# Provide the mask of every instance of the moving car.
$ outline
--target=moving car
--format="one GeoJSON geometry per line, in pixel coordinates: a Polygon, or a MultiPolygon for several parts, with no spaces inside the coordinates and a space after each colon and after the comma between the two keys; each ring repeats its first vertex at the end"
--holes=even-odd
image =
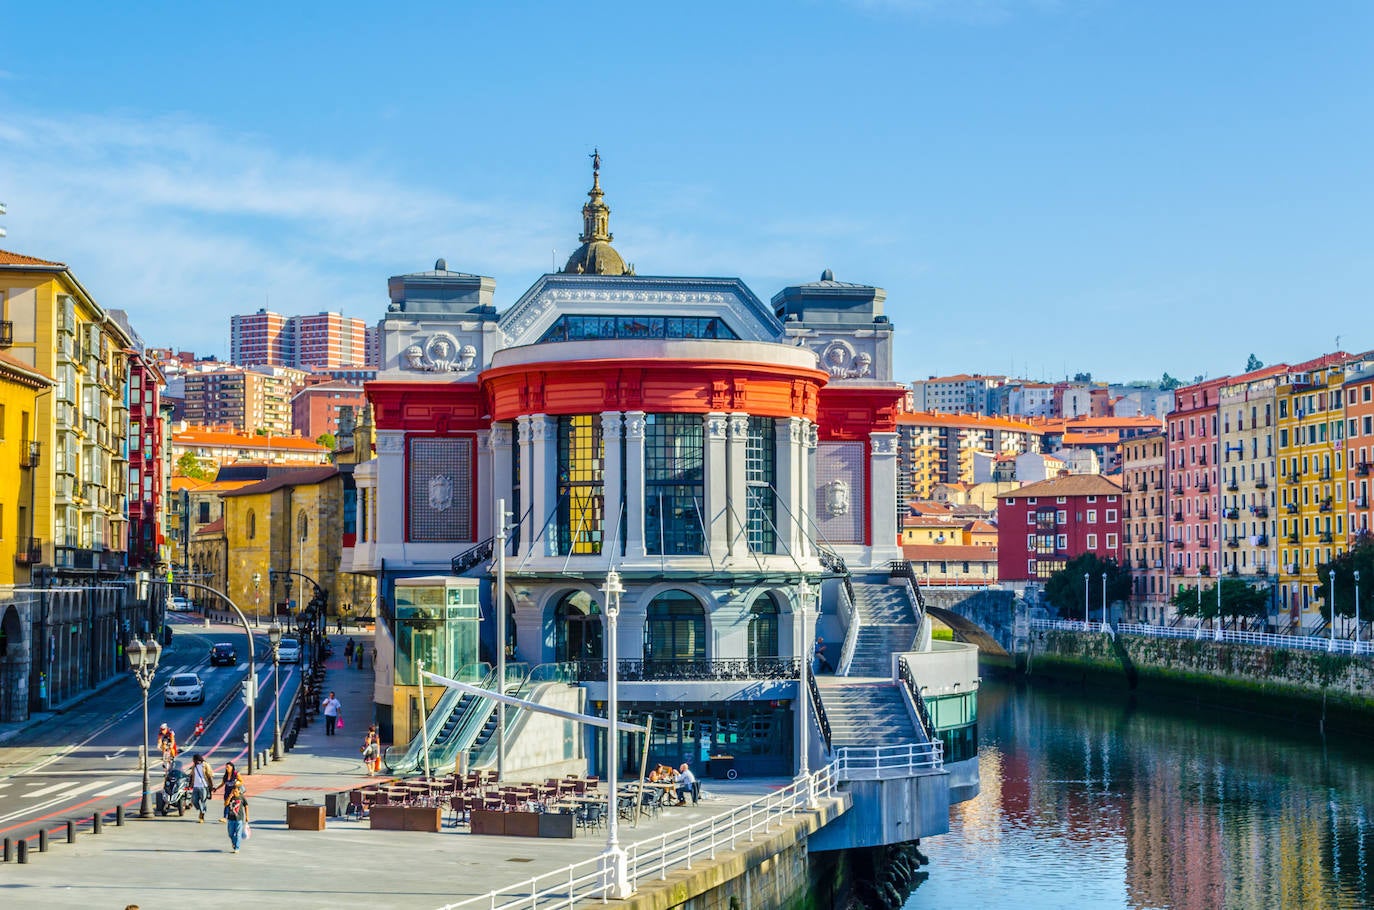
{"type": "Polygon", "coordinates": [[[224,642],[213,644],[210,650],[209,661],[211,666],[222,665],[228,666],[233,665],[237,662],[236,650],[232,644],[224,642]]]}
{"type": "Polygon", "coordinates": [[[299,663],[301,658],[300,645],[298,639],[285,637],[280,640],[278,648],[278,659],[280,663],[299,663]]]}
{"type": "Polygon", "coordinates": [[[203,704],[205,699],[203,682],[197,674],[175,674],[169,680],[164,689],[164,705],[169,706],[176,704],[203,704]]]}
{"type": "Polygon", "coordinates": [[[168,612],[191,612],[195,610],[195,606],[188,598],[179,595],[175,595],[170,598],[167,608],[168,612]]]}

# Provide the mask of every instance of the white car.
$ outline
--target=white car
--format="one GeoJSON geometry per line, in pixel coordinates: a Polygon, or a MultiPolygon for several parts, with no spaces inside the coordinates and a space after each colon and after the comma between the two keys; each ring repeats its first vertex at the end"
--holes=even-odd
{"type": "Polygon", "coordinates": [[[176,704],[203,704],[205,699],[203,682],[197,674],[176,674],[171,677],[164,689],[164,705],[169,706],[176,704]]]}
{"type": "Polygon", "coordinates": [[[168,612],[191,612],[195,610],[194,604],[187,597],[176,595],[170,598],[167,607],[168,612]]]}
{"type": "Polygon", "coordinates": [[[301,657],[301,651],[299,641],[294,638],[287,638],[285,637],[280,640],[278,647],[278,659],[280,663],[292,663],[299,664],[301,657]]]}

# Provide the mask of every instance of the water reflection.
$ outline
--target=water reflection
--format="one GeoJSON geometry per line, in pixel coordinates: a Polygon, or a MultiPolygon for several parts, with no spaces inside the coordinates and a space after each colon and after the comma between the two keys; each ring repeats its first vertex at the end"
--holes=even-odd
{"type": "Polygon", "coordinates": [[[1361,741],[1324,747],[1316,732],[1302,736],[1275,721],[1133,705],[1125,699],[1092,701],[1061,691],[985,683],[980,695],[981,795],[952,809],[950,834],[922,842],[932,861],[929,878],[914,891],[905,908],[1015,907],[1019,910],[1063,907],[1198,910],[1217,908],[1361,908],[1374,906],[1374,745],[1361,741]]]}

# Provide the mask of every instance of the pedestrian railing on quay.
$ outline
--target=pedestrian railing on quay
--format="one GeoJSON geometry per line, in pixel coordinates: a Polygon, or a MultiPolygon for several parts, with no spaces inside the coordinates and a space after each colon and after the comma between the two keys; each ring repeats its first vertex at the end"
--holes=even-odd
{"type": "Polygon", "coordinates": [[[839,781],[896,779],[940,772],[944,769],[943,744],[937,740],[932,742],[870,747],[842,747],[836,751],[833,764],[839,781]]]}
{"type": "MultiPolygon", "coordinates": [[[[1220,629],[1209,629],[1200,624],[1192,628],[1133,623],[1120,623],[1115,626],[1116,633],[1149,637],[1213,641],[1264,647],[1359,655],[1374,655],[1374,642],[1317,636],[1291,635],[1220,629]]],[[[1079,621],[1032,619],[1029,627],[1033,629],[1113,634],[1113,627],[1100,623],[1086,623],[1079,621]]]]}
{"type": "MultiPolygon", "coordinates": [[[[677,830],[625,846],[629,879],[633,884],[652,879],[665,880],[670,869],[692,868],[694,863],[714,860],[719,852],[728,851],[768,833],[777,824],[813,807],[815,800],[832,796],[840,780],[837,760],[806,777],[724,813],[677,830]]],[[[487,893],[443,906],[440,910],[462,910],[479,907],[488,910],[556,910],[575,907],[581,901],[597,899],[607,904],[611,884],[604,854],[487,893]]]]}

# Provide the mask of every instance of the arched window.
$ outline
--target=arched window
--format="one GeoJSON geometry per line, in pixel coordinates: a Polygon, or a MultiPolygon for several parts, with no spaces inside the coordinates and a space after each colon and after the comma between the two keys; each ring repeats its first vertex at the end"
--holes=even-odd
{"type": "Polygon", "coordinates": [[[590,595],[584,592],[570,592],[559,599],[554,611],[555,637],[555,661],[598,660],[604,658],[602,620],[598,604],[590,595]]]}
{"type": "Polygon", "coordinates": [[[748,627],[748,654],[750,661],[778,658],[779,611],[771,596],[765,595],[757,600],[751,609],[748,627]]]}
{"type": "Polygon", "coordinates": [[[647,611],[645,642],[645,659],[654,663],[697,661],[706,659],[705,615],[702,606],[695,598],[683,591],[665,591],[653,599],[647,611]]]}
{"type": "Polygon", "coordinates": [[[250,509],[247,514],[247,538],[251,540],[256,538],[256,516],[254,510],[250,509]]]}
{"type": "Polygon", "coordinates": [[[298,514],[297,525],[297,539],[300,541],[307,541],[309,529],[309,519],[305,511],[301,510],[298,514]]]}

